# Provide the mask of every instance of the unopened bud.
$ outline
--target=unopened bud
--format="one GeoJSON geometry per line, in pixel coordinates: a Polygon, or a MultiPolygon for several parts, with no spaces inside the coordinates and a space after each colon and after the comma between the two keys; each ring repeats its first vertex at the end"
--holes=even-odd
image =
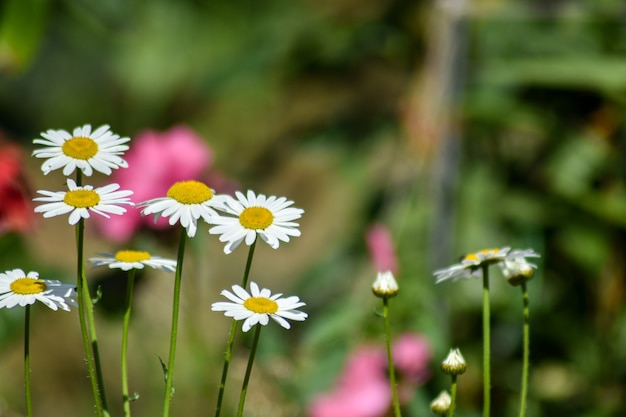
{"type": "Polygon", "coordinates": [[[397,294],[399,290],[398,285],[391,271],[387,271],[385,272],[379,272],[375,281],[372,286],[372,291],[377,297],[384,298],[389,298],[393,297],[397,294]]]}
{"type": "Polygon", "coordinates": [[[444,390],[430,403],[430,408],[433,413],[439,416],[443,416],[447,415],[451,405],[451,397],[448,392],[444,390]]]}
{"type": "Polygon", "coordinates": [[[463,374],[467,370],[467,365],[459,349],[458,348],[454,349],[451,349],[447,357],[443,362],[441,366],[443,372],[449,375],[454,376],[463,374]]]}

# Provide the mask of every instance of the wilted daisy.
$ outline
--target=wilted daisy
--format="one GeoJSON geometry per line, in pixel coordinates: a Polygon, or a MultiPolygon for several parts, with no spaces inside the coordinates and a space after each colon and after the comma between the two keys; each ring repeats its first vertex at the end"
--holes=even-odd
{"type": "Polygon", "coordinates": [[[145,265],[149,266],[156,269],[160,269],[171,272],[175,271],[177,262],[174,260],[162,258],[157,256],[152,256],[148,251],[122,250],[112,254],[99,254],[103,257],[95,257],[88,260],[96,267],[107,265],[112,269],[116,268],[126,271],[133,269],[143,269],[145,265]]]}
{"type": "Polygon", "coordinates": [[[268,245],[275,249],[279,247],[280,241],[288,242],[291,236],[300,236],[299,224],[292,221],[301,217],[304,210],[297,208],[289,207],[294,203],[284,197],[268,196],[262,194],[256,195],[253,191],[249,190],[246,197],[242,192],[236,192],[236,199],[229,196],[224,196],[224,205],[220,210],[238,217],[220,216],[212,221],[217,225],[208,230],[212,234],[220,234],[219,241],[227,242],[224,251],[228,255],[244,241],[249,246],[255,242],[258,234],[268,245]]]}
{"type": "Polygon", "coordinates": [[[63,167],[63,174],[67,176],[74,172],[78,167],[86,176],[91,176],[94,170],[110,176],[112,169],[124,168],[128,166],[125,160],[120,157],[129,147],[125,144],[131,138],[120,136],[111,132],[108,125],[101,126],[92,132],[89,123],[83,126],[75,128],[71,134],[64,130],[49,130],[40,134],[44,139],[34,139],[33,143],[47,146],[33,151],[33,156],[40,158],[49,158],[40,166],[44,174],[63,167]]]}
{"type": "Polygon", "coordinates": [[[284,328],[289,329],[291,324],[285,319],[300,321],[304,321],[309,315],[296,309],[305,305],[297,296],[293,296],[281,299],[282,293],[272,295],[269,289],[260,289],[256,283],[250,282],[250,293],[238,285],[232,285],[233,292],[224,289],[220,294],[233,302],[219,302],[213,303],[211,309],[214,311],[224,311],[225,316],[231,317],[235,320],[245,320],[242,327],[243,332],[247,332],[253,326],[259,323],[262,325],[268,325],[270,317],[284,328]]]}
{"type": "Polygon", "coordinates": [[[43,218],[48,218],[69,213],[69,225],[76,225],[82,217],[86,219],[90,217],[90,211],[109,218],[109,214],[113,214],[120,215],[127,211],[122,205],[134,205],[128,197],[134,193],[132,191],[124,190],[118,191],[120,187],[118,184],[111,184],[97,188],[87,185],[78,187],[72,179],[67,179],[68,191],[53,192],[44,190],[36,191],[45,197],[37,197],[32,200],[47,203],[36,207],[33,211],[43,213],[43,218]]]}
{"type": "Polygon", "coordinates": [[[534,276],[537,265],[527,262],[525,258],[515,258],[506,260],[498,264],[502,271],[504,276],[511,285],[516,286],[520,285],[532,279],[534,276]]]}
{"type": "Polygon", "coordinates": [[[500,248],[486,249],[473,253],[464,256],[459,263],[446,268],[435,271],[436,283],[449,279],[455,281],[461,278],[469,278],[473,276],[481,276],[481,266],[505,261],[513,259],[522,259],[528,257],[539,257],[540,255],[536,253],[531,249],[519,250],[513,250],[509,247],[500,248]]]}
{"type": "Polygon", "coordinates": [[[22,307],[33,304],[38,300],[53,310],[57,310],[60,308],[66,311],[70,311],[70,306],[76,306],[76,302],[72,298],[76,296],[75,285],[65,284],[57,280],[41,280],[37,272],[29,272],[27,275],[22,269],[13,269],[0,274],[0,308],[11,308],[17,305],[22,307]]]}
{"type": "Polygon", "coordinates": [[[222,198],[221,196],[216,196],[213,190],[203,183],[195,180],[177,182],[168,189],[166,197],[158,198],[142,202],[138,206],[146,207],[141,211],[142,215],[148,215],[153,214],[156,220],[159,216],[169,217],[169,224],[173,226],[180,220],[180,224],[186,229],[189,237],[194,237],[197,229],[197,221],[200,217],[210,224],[218,215],[214,209],[220,205],[222,198]]]}

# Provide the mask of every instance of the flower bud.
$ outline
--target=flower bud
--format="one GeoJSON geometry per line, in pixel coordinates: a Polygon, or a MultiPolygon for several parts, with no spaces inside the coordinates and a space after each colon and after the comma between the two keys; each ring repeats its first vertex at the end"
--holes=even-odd
{"type": "Polygon", "coordinates": [[[451,349],[447,357],[443,362],[441,366],[443,372],[449,375],[454,376],[462,374],[466,371],[467,365],[459,349],[458,348],[454,349],[451,349]]]}
{"type": "Polygon", "coordinates": [[[389,298],[393,297],[397,294],[399,290],[398,285],[391,271],[387,271],[385,272],[379,272],[375,281],[372,286],[372,291],[375,296],[382,298],[389,298]]]}
{"type": "Polygon", "coordinates": [[[506,260],[499,264],[502,271],[505,277],[511,285],[518,286],[528,281],[533,278],[535,271],[536,265],[528,263],[524,258],[515,258],[517,259],[506,260]]]}
{"type": "Polygon", "coordinates": [[[433,413],[439,416],[446,416],[448,412],[451,405],[451,397],[448,392],[444,390],[430,403],[430,408],[433,413]]]}

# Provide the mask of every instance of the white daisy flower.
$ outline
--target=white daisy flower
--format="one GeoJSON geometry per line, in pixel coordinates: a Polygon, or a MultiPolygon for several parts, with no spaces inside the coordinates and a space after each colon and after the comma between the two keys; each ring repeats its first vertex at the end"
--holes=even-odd
{"type": "Polygon", "coordinates": [[[129,147],[125,143],[131,140],[127,137],[120,138],[120,136],[111,132],[108,125],[101,126],[92,132],[89,123],[83,126],[75,128],[72,134],[64,130],[49,130],[40,134],[44,139],[34,139],[33,143],[47,146],[33,151],[33,156],[40,158],[49,158],[40,166],[44,174],[63,167],[63,174],[67,176],[71,174],[78,168],[87,176],[91,176],[94,170],[110,176],[112,169],[129,167],[127,162],[120,157],[129,147]]]}
{"type": "Polygon", "coordinates": [[[436,283],[449,279],[455,281],[461,278],[469,278],[473,276],[481,276],[481,266],[495,263],[499,263],[507,260],[530,257],[541,257],[531,249],[519,250],[513,250],[509,247],[502,248],[485,249],[464,256],[459,263],[446,268],[435,271],[436,283]]]}
{"type": "Polygon", "coordinates": [[[161,269],[170,272],[175,272],[177,263],[175,260],[167,259],[156,256],[152,256],[149,252],[132,250],[122,250],[112,254],[99,254],[104,257],[94,257],[87,260],[93,264],[93,267],[97,267],[107,265],[112,269],[117,268],[126,271],[133,269],[143,269],[146,265],[156,269],[161,269]]]}
{"type": "Polygon", "coordinates": [[[253,326],[259,323],[262,325],[268,325],[270,317],[286,329],[290,329],[290,323],[285,319],[300,321],[304,321],[309,315],[296,309],[305,305],[297,296],[282,298],[280,293],[272,295],[269,289],[260,289],[256,283],[250,282],[251,295],[239,285],[232,285],[233,292],[224,289],[220,294],[233,302],[219,302],[213,303],[211,309],[214,311],[224,311],[225,316],[231,317],[235,320],[245,320],[242,327],[243,332],[247,332],[253,326]]]}
{"type": "Polygon", "coordinates": [[[214,191],[202,182],[191,180],[185,181],[177,182],[169,188],[166,197],[153,199],[143,202],[137,205],[145,207],[140,214],[145,215],[153,214],[156,220],[159,216],[169,217],[169,224],[173,226],[180,220],[180,224],[186,229],[189,237],[194,237],[197,229],[197,221],[200,217],[209,223],[219,214],[213,209],[221,205],[222,197],[215,195],[214,191]]]}
{"type": "Polygon", "coordinates": [[[87,185],[78,187],[72,179],[67,179],[68,191],[53,192],[44,190],[36,191],[45,197],[35,197],[33,201],[47,202],[37,207],[33,211],[43,213],[43,218],[48,218],[69,213],[69,225],[76,225],[82,217],[86,219],[90,217],[90,211],[109,218],[109,214],[113,214],[120,215],[126,212],[126,208],[120,206],[123,205],[134,205],[128,197],[134,192],[125,190],[118,191],[120,187],[118,184],[112,184],[97,188],[87,185]]]}
{"type": "Polygon", "coordinates": [[[228,255],[244,241],[249,246],[255,242],[258,234],[268,245],[275,249],[279,247],[280,241],[289,242],[291,236],[300,236],[299,224],[292,221],[301,217],[304,210],[297,208],[289,207],[294,203],[284,197],[268,196],[262,194],[256,195],[250,189],[245,197],[242,192],[236,192],[236,199],[229,196],[224,196],[224,205],[220,210],[237,217],[221,216],[212,220],[215,225],[208,232],[212,234],[220,234],[219,241],[227,242],[224,251],[228,255]]]}
{"type": "Polygon", "coordinates": [[[13,269],[0,274],[0,308],[12,308],[18,305],[22,307],[33,304],[37,301],[40,301],[51,309],[56,311],[60,308],[66,311],[70,311],[70,306],[78,306],[73,298],[76,294],[75,285],[65,284],[57,280],[39,280],[37,272],[29,272],[27,275],[22,269],[13,269]]]}

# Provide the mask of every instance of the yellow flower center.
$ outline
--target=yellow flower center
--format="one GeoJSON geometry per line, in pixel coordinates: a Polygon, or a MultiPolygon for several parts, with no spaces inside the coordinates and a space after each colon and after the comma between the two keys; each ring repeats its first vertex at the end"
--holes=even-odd
{"type": "Polygon", "coordinates": [[[98,193],[92,190],[86,190],[81,189],[77,190],[69,191],[65,194],[63,201],[67,204],[73,207],[78,208],[88,208],[96,206],[100,201],[100,197],[98,193]]]}
{"type": "Polygon", "coordinates": [[[203,203],[209,200],[213,197],[213,192],[208,186],[198,181],[192,180],[174,183],[167,192],[167,197],[171,198],[180,203],[190,205],[203,203]]]}
{"type": "Polygon", "coordinates": [[[239,216],[239,220],[241,225],[247,229],[258,230],[263,230],[270,226],[274,222],[274,217],[271,211],[264,207],[250,207],[245,209],[239,216]]]}
{"type": "Polygon", "coordinates": [[[46,284],[42,280],[25,277],[14,280],[10,285],[10,288],[13,293],[23,295],[38,294],[44,292],[47,288],[46,284]]]}
{"type": "Polygon", "coordinates": [[[255,313],[262,314],[267,313],[272,314],[278,312],[278,304],[274,301],[270,299],[263,297],[251,297],[244,301],[243,305],[247,309],[255,313]]]}
{"type": "Polygon", "coordinates": [[[97,143],[93,139],[86,137],[74,137],[70,139],[65,141],[62,146],[62,150],[65,155],[75,159],[86,160],[91,158],[96,155],[99,149],[97,143]]]}
{"type": "Polygon", "coordinates": [[[478,258],[478,254],[487,255],[492,255],[496,254],[499,250],[499,248],[490,248],[492,249],[487,249],[481,250],[477,252],[466,255],[463,259],[463,260],[480,262],[479,261],[481,260],[478,258]]]}
{"type": "Polygon", "coordinates": [[[144,261],[152,259],[149,252],[141,251],[127,250],[118,251],[115,255],[115,258],[117,261],[131,263],[144,261]]]}

